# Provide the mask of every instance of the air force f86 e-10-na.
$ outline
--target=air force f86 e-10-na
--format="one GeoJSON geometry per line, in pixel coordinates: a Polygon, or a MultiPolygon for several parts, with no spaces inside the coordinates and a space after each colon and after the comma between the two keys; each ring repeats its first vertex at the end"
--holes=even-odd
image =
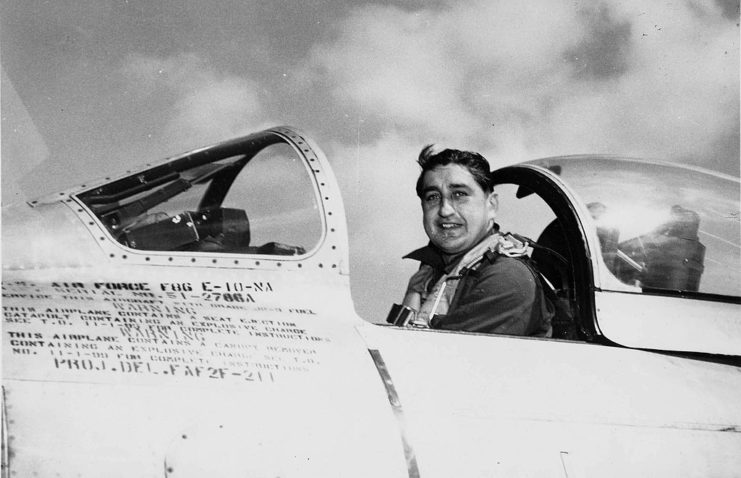
{"type": "Polygon", "coordinates": [[[133,172],[2,210],[3,290],[2,434],[3,476],[136,477],[628,477],[729,477],[741,475],[741,338],[738,179],[696,168],[605,156],[556,157],[495,170],[502,228],[531,239],[531,253],[560,307],[551,339],[452,332],[367,322],[357,316],[350,296],[347,233],[342,200],[327,161],[313,141],[291,128],[279,127],[196,151],[133,172]]]}

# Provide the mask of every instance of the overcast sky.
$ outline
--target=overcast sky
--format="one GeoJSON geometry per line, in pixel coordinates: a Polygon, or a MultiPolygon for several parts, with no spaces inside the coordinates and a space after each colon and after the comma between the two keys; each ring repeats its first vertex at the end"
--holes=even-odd
{"type": "Polygon", "coordinates": [[[2,79],[2,204],[34,197],[116,171],[277,124],[291,124],[313,137],[325,151],[340,181],[349,218],[353,291],[359,313],[376,321],[399,298],[413,264],[402,264],[400,256],[426,242],[413,186],[418,171],[413,160],[423,145],[431,143],[483,152],[494,168],[535,157],[593,152],[622,154],[689,163],[739,176],[739,1],[550,0],[412,1],[207,1],[5,0],[0,4],[2,79]]]}

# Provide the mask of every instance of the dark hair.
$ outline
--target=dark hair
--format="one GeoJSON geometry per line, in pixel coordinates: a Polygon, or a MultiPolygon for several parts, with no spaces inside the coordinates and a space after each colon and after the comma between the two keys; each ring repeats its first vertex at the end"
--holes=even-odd
{"type": "Polygon", "coordinates": [[[490,166],[487,160],[479,153],[468,151],[463,151],[452,149],[447,149],[437,152],[433,152],[434,145],[430,144],[423,148],[419,155],[417,162],[422,169],[416,184],[416,192],[418,197],[422,198],[422,185],[424,174],[429,171],[439,166],[444,166],[450,164],[456,164],[465,167],[473,177],[478,185],[487,193],[493,190],[492,181],[490,175],[490,166]]]}

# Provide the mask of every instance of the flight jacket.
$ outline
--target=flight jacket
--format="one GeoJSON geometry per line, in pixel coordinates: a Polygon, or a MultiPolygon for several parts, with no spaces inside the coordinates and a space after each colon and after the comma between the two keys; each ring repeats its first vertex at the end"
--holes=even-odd
{"type": "MultiPolygon", "coordinates": [[[[431,328],[495,334],[550,337],[552,332],[550,321],[554,314],[554,307],[546,297],[538,274],[527,261],[527,257],[520,258],[510,257],[494,251],[487,251],[481,260],[470,267],[461,269],[457,286],[445,314],[435,314],[428,323],[431,328]]],[[[446,264],[442,254],[434,245],[430,244],[404,257],[422,262],[421,270],[424,265],[430,266],[435,273],[424,285],[413,284],[414,278],[410,281],[410,287],[424,287],[423,293],[429,293],[438,280],[455,269],[463,255],[455,258],[446,264]]]]}

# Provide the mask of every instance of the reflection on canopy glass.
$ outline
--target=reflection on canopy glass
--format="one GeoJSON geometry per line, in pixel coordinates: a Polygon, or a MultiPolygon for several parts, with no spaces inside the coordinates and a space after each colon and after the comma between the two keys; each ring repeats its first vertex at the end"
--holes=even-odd
{"type": "Polygon", "coordinates": [[[603,287],[617,286],[616,279],[621,284],[638,287],[645,291],[656,289],[736,296],[741,295],[741,268],[739,208],[739,183],[737,179],[707,171],[663,164],[630,160],[620,161],[589,158],[589,168],[577,157],[559,162],[549,162],[548,166],[553,170],[559,165],[561,178],[574,189],[589,209],[607,270],[601,272],[603,287]]]}

